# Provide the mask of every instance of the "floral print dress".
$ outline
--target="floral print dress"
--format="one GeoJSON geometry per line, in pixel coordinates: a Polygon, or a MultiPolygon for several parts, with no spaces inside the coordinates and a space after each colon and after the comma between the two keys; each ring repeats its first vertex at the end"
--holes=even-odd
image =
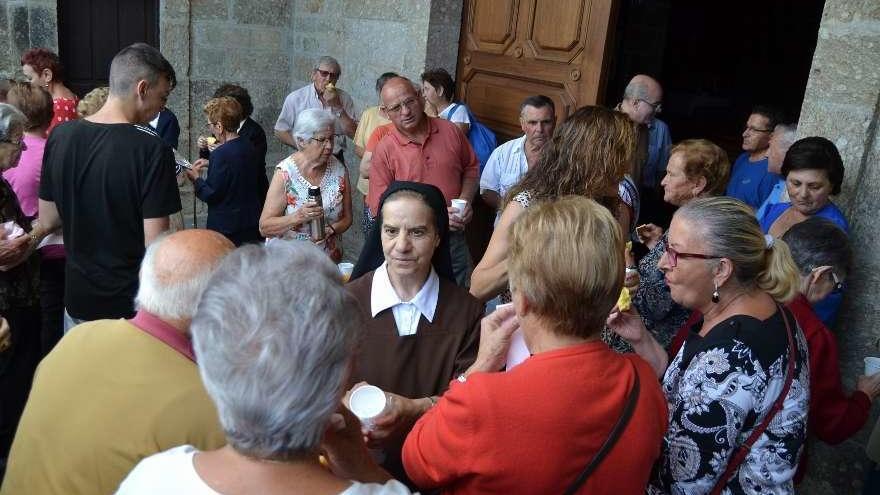
{"type": "MultiPolygon", "coordinates": [[[[667,368],[662,384],[668,403],[669,428],[664,438],[658,467],[648,488],[648,494],[704,494],[710,492],[725,469],[734,452],[762,422],[781,392],[790,356],[787,336],[781,312],[763,321],[744,315],[733,316],[716,325],[704,336],[699,336],[702,320],[693,326],[684,344],[667,368]]],[[[793,494],[794,490],[792,482],[805,439],[809,394],[808,352],[805,337],[790,312],[785,310],[794,337],[797,353],[792,384],[780,410],[757,440],[722,492],[742,494],[793,494]]]]}
{"type": "MultiPolygon", "coordinates": [[[[345,178],[346,174],[345,168],[335,157],[331,156],[320,184],[325,225],[329,225],[338,221],[343,213],[343,201],[346,184],[345,178]]],[[[291,155],[277,165],[276,169],[281,171],[284,179],[286,199],[287,203],[285,215],[291,215],[305,205],[308,200],[308,189],[313,186],[302,175],[291,155]]],[[[322,247],[333,260],[338,262],[342,257],[341,247],[337,235],[331,235],[318,245],[322,247]]],[[[297,229],[286,232],[283,239],[312,241],[309,223],[305,223],[297,229]]]]}

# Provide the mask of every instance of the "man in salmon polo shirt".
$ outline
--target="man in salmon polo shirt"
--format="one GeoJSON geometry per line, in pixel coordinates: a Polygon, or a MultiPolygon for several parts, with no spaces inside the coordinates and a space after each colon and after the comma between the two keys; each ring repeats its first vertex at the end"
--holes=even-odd
{"type": "Polygon", "coordinates": [[[442,191],[449,209],[450,249],[455,280],[459,286],[468,287],[472,268],[472,264],[464,234],[465,227],[470,221],[472,216],[471,203],[477,190],[479,179],[479,168],[477,158],[466,136],[453,124],[445,120],[424,115],[424,102],[410,80],[400,77],[387,80],[380,94],[381,107],[393,124],[394,130],[378,143],[372,157],[369,174],[370,184],[366,202],[373,217],[378,214],[377,206],[382,195],[390,183],[396,180],[419,182],[434,185],[442,191]],[[452,199],[463,199],[468,202],[461,212],[451,207],[452,199]]]}
{"type": "Polygon", "coordinates": [[[40,364],[10,452],[6,474],[0,493],[6,495],[30,493],[65,495],[111,493],[142,458],[182,444],[192,444],[203,450],[215,449],[226,443],[216,410],[201,381],[191,343],[189,327],[203,291],[221,259],[235,248],[223,235],[207,230],[189,229],[158,239],[148,247],[141,267],[136,301],[138,310],[134,319],[98,320],[80,324],[67,333],[40,364]]]}

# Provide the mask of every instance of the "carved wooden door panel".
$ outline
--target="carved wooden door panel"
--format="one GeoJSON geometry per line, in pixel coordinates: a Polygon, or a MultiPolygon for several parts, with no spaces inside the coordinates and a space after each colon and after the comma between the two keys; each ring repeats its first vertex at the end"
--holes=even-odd
{"type": "Polygon", "coordinates": [[[603,92],[604,78],[603,67],[613,28],[616,0],[467,0],[464,9],[458,68],[458,94],[484,123],[503,135],[516,136],[521,134],[519,123],[519,105],[526,96],[543,94],[554,100],[560,121],[580,106],[597,103],[603,92]]]}

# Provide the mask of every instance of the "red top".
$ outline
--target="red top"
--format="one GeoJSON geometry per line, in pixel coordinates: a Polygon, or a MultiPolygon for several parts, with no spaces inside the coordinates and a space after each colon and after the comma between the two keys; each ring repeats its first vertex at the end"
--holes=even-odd
{"type": "Polygon", "coordinates": [[[667,405],[656,376],[648,364],[634,354],[620,356],[602,342],[597,341],[533,355],[510,372],[472,374],[464,383],[453,380],[448,391],[416,424],[406,439],[403,449],[403,460],[408,476],[422,489],[441,487],[445,494],[561,493],[573,482],[603,444],[622,412],[629,395],[637,368],[641,382],[638,403],[628,425],[607,456],[582,487],[579,493],[614,494],[644,493],[653,464],[659,456],[661,443],[667,427],[667,405]]]}
{"type": "MultiPolygon", "coordinates": [[[[786,306],[793,314],[807,341],[809,353],[810,379],[810,398],[808,431],[824,442],[832,445],[837,444],[855,435],[865,425],[870,413],[871,400],[864,392],[857,390],[850,395],[845,393],[841,380],[837,344],[834,334],[827,328],[817,316],[806,298],[800,294],[786,306]]],[[[698,312],[694,311],[689,321],[681,328],[671,344],[670,352],[672,356],[676,354],[692,325],[702,317],[698,312]]],[[[796,484],[802,480],[806,472],[807,454],[806,449],[801,457],[799,468],[795,476],[796,484]]]]}
{"type": "Polygon", "coordinates": [[[191,340],[177,329],[153,314],[144,310],[139,310],[133,319],[128,320],[133,325],[168,345],[192,361],[196,362],[191,340]]]}
{"type": "Polygon", "coordinates": [[[77,111],[77,105],[79,100],[76,98],[71,99],[63,98],[53,99],[53,117],[48,128],[49,133],[57,125],[71,120],[75,120],[79,118],[77,111]]]}
{"type": "Polygon", "coordinates": [[[415,143],[394,128],[390,134],[379,142],[371,158],[369,192],[366,201],[373,216],[377,214],[379,200],[391,182],[396,180],[417,182],[434,185],[441,190],[447,202],[460,197],[463,179],[470,178],[479,180],[479,165],[475,154],[467,138],[456,125],[442,119],[426,117],[428,131],[424,143],[415,143]]]}

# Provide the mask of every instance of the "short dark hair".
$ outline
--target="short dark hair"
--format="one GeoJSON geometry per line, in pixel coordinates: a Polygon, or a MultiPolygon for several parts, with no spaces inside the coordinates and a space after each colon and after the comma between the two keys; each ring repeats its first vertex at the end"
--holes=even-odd
{"type": "Polygon", "coordinates": [[[248,90],[238,85],[232,84],[224,84],[217,88],[213,94],[212,98],[218,98],[226,96],[234,98],[241,105],[243,114],[243,119],[251,116],[254,109],[248,90]]]}
{"type": "Polygon", "coordinates": [[[146,80],[152,85],[157,83],[160,77],[166,77],[172,88],[176,85],[176,73],[171,65],[157,49],[145,43],[138,42],[124,48],[114,56],[110,66],[109,85],[111,94],[122,95],[130,92],[133,86],[140,80],[146,80]]]}
{"type": "Polygon", "coordinates": [[[30,65],[38,74],[48,67],[52,72],[53,81],[64,82],[64,68],[58,55],[51,51],[45,48],[33,48],[26,51],[22,56],[20,60],[21,66],[30,65]]]}
{"type": "Polygon", "coordinates": [[[47,129],[53,117],[53,101],[50,94],[42,88],[28,83],[20,82],[14,82],[9,89],[7,96],[7,103],[16,107],[27,117],[28,121],[26,130],[31,131],[38,129],[47,129]]]}
{"type": "Polygon", "coordinates": [[[377,78],[375,88],[377,93],[380,93],[386,82],[391,78],[400,77],[397,73],[393,72],[386,72],[382,74],[377,78]]]}
{"type": "Polygon", "coordinates": [[[835,274],[844,278],[850,269],[852,257],[852,250],[847,234],[833,222],[823,217],[812,216],[794,225],[782,236],[782,240],[787,244],[795,263],[802,275],[806,275],[813,269],[820,266],[831,266],[835,274]]]}
{"type": "Polygon", "coordinates": [[[768,129],[773,130],[777,124],[783,123],[784,118],[783,113],[778,107],[760,104],[752,107],[750,114],[755,114],[763,116],[768,119],[768,129]]]}
{"type": "Polygon", "coordinates": [[[534,95],[528,97],[524,99],[520,106],[520,113],[522,113],[527,105],[537,109],[549,107],[555,115],[555,105],[552,99],[544,95],[534,95]]]}
{"type": "Polygon", "coordinates": [[[430,69],[421,74],[421,80],[430,84],[435,88],[441,88],[443,91],[443,96],[449,101],[453,100],[455,92],[455,82],[451,75],[444,68],[433,68],[435,69],[430,69]]]}
{"type": "Polygon", "coordinates": [[[813,136],[801,139],[792,144],[785,156],[781,169],[782,176],[787,177],[790,172],[796,170],[817,169],[825,171],[833,187],[832,194],[836,195],[840,193],[844,175],[844,166],[838,150],[833,142],[823,137],[813,136]]]}

